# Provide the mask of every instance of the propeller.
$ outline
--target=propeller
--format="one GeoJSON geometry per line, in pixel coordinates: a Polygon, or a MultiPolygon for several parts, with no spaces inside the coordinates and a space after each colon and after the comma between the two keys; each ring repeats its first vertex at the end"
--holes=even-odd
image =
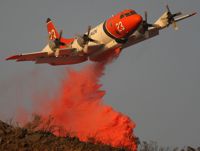
{"type": "Polygon", "coordinates": [[[61,30],[59,36],[59,38],[56,38],[54,41],[57,49],[58,48],[61,46],[65,46],[65,43],[61,42],[62,34],[63,34],[63,30],[61,30]]]}
{"type": "Polygon", "coordinates": [[[167,10],[168,12],[167,13],[167,17],[170,25],[171,23],[176,31],[177,29],[178,31],[178,27],[176,23],[175,18],[177,16],[182,15],[182,13],[180,12],[173,14],[172,14],[170,9],[168,5],[166,5],[167,10]]]}
{"type": "Polygon", "coordinates": [[[87,33],[81,36],[78,35],[77,38],[81,40],[82,44],[81,44],[83,48],[83,51],[86,52],[87,52],[89,42],[93,42],[94,43],[99,44],[99,41],[96,40],[91,38],[90,35],[92,27],[90,26],[88,26],[88,30],[87,33]]]}
{"type": "Polygon", "coordinates": [[[148,14],[146,10],[145,12],[144,16],[145,14],[144,19],[142,23],[142,28],[143,26],[142,31],[142,33],[145,34],[146,37],[149,37],[149,34],[147,32],[149,27],[153,27],[157,28],[159,26],[157,25],[148,23],[148,14]]]}
{"type": "Polygon", "coordinates": [[[60,47],[61,46],[65,46],[66,44],[62,42],[61,42],[63,31],[62,29],[59,34],[59,37],[53,40],[49,40],[49,45],[52,50],[54,50],[60,47]]]}

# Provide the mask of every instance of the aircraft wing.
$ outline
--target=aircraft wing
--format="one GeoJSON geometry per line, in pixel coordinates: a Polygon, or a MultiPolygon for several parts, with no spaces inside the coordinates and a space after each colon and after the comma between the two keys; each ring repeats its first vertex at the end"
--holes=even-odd
{"type": "Polygon", "coordinates": [[[154,27],[150,28],[146,33],[146,35],[138,34],[140,35],[134,35],[134,34],[130,37],[129,38],[127,42],[122,46],[123,49],[128,47],[130,46],[146,40],[154,37],[158,35],[159,35],[159,29],[154,27]]]}
{"type": "Polygon", "coordinates": [[[181,12],[174,14],[172,14],[167,6],[168,10],[168,12],[166,12],[154,23],[155,27],[150,27],[146,33],[144,34],[138,34],[130,36],[126,44],[123,45],[122,48],[125,48],[140,42],[156,36],[159,35],[159,31],[167,27],[172,24],[173,24],[174,27],[176,31],[178,28],[176,24],[176,22],[178,22],[182,20],[186,19],[193,16],[197,14],[196,12],[194,13],[184,15],[183,16],[181,12]],[[171,16],[168,15],[170,15],[171,13],[171,16]]]}
{"type": "MultiPolygon", "coordinates": [[[[52,56],[53,56],[53,52],[51,52],[47,50],[48,51],[44,51],[29,53],[23,53],[18,55],[14,55],[7,58],[5,59],[8,60],[24,61],[35,61],[40,58],[50,57],[49,56],[49,52],[51,55],[52,56]]],[[[75,48],[64,48],[56,50],[55,55],[55,57],[66,56],[66,55],[68,56],[73,54],[76,50],[75,48]]]]}
{"type": "Polygon", "coordinates": [[[159,26],[161,30],[162,29],[163,29],[171,25],[172,24],[174,26],[175,30],[178,30],[178,26],[175,24],[180,21],[191,17],[197,14],[196,12],[190,14],[182,15],[182,14],[181,12],[174,14],[173,13],[171,18],[170,19],[168,13],[170,12],[165,12],[154,24],[159,26]]]}
{"type": "Polygon", "coordinates": [[[179,17],[175,19],[176,22],[186,19],[193,16],[197,14],[196,12],[193,13],[184,15],[184,16],[179,17]]]}
{"type": "Polygon", "coordinates": [[[75,53],[77,49],[73,48],[61,48],[63,49],[58,49],[57,52],[56,56],[62,56],[69,55],[67,56],[74,54],[74,51],[75,53]]]}
{"type": "Polygon", "coordinates": [[[6,59],[6,60],[10,60],[23,61],[34,61],[39,58],[47,57],[48,56],[48,52],[36,52],[32,53],[26,53],[22,54],[24,53],[17,55],[11,56],[7,58],[6,59]]]}

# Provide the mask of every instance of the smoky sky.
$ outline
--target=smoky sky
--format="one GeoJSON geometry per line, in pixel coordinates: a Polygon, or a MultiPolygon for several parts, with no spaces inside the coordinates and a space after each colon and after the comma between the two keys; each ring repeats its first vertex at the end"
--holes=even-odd
{"type": "MultiPolygon", "coordinates": [[[[135,130],[136,135],[143,140],[156,140],[160,145],[171,146],[183,146],[190,145],[199,146],[200,126],[200,67],[199,34],[200,20],[199,15],[194,17],[178,23],[179,31],[174,31],[171,27],[165,30],[161,31],[160,35],[154,38],[126,49],[122,53],[120,57],[106,68],[105,74],[101,80],[103,87],[107,92],[104,99],[106,103],[111,105],[118,110],[128,115],[136,122],[137,126],[135,130]]],[[[71,37],[76,34],[83,34],[87,29],[88,25],[95,26],[121,10],[129,8],[133,9],[143,15],[144,11],[148,11],[148,18],[149,22],[154,22],[165,11],[167,2],[173,12],[180,11],[184,13],[189,13],[195,11],[199,12],[200,0],[174,0],[162,1],[158,0],[138,1],[125,0],[121,1],[101,0],[18,0],[0,0],[0,6],[0,97],[0,118],[5,120],[14,117],[20,107],[24,107],[30,112],[34,104],[35,96],[41,96],[44,94],[50,97],[56,93],[60,81],[64,76],[64,71],[69,68],[79,69],[87,63],[78,65],[54,67],[47,65],[36,65],[29,62],[17,63],[4,61],[6,57],[19,52],[26,52],[39,51],[44,47],[47,42],[47,35],[45,23],[46,18],[50,17],[54,21],[57,28],[64,30],[64,37],[71,37]]]]}

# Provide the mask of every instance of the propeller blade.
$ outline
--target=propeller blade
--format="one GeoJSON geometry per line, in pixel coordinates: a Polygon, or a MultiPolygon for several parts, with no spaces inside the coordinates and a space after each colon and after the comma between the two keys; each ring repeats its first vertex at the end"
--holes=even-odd
{"type": "Polygon", "coordinates": [[[62,36],[63,30],[60,30],[59,38],[59,42],[61,40],[62,36]]]}
{"type": "Polygon", "coordinates": [[[168,4],[167,3],[166,7],[169,13],[171,13],[170,9],[168,4]]]}
{"type": "Polygon", "coordinates": [[[145,20],[147,23],[148,15],[147,11],[145,11],[145,12],[145,20]]]}
{"type": "Polygon", "coordinates": [[[178,12],[177,14],[176,12],[176,16],[178,16],[182,15],[182,12],[178,12]]]}
{"type": "Polygon", "coordinates": [[[180,12],[173,14],[171,12],[168,5],[166,7],[168,11],[168,18],[169,24],[172,24],[175,30],[178,30],[178,27],[176,23],[175,18],[177,16],[182,15],[182,13],[180,12]]]}
{"type": "Polygon", "coordinates": [[[89,37],[91,29],[91,26],[88,26],[88,31],[87,36],[89,37]]]}
{"type": "Polygon", "coordinates": [[[182,15],[182,12],[179,12],[175,14],[172,16],[174,17],[182,15]]]}
{"type": "Polygon", "coordinates": [[[83,44],[81,44],[83,48],[83,52],[87,53],[88,48],[89,46],[88,47],[89,42],[93,42],[94,43],[99,44],[100,42],[96,40],[91,38],[90,35],[92,27],[90,26],[88,26],[88,32],[87,33],[82,35],[83,36],[77,35],[76,34],[76,38],[81,40],[82,42],[81,43],[83,44]]]}
{"type": "Polygon", "coordinates": [[[176,22],[174,20],[173,23],[172,23],[175,30],[178,30],[179,29],[176,22]]]}

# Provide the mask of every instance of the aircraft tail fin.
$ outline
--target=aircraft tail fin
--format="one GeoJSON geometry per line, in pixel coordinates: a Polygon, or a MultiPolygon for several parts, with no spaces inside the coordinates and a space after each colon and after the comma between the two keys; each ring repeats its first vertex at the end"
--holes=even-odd
{"type": "Polygon", "coordinates": [[[49,36],[49,40],[56,40],[54,39],[59,38],[59,34],[54,25],[50,18],[48,18],[46,22],[47,26],[48,36],[49,36]]]}

